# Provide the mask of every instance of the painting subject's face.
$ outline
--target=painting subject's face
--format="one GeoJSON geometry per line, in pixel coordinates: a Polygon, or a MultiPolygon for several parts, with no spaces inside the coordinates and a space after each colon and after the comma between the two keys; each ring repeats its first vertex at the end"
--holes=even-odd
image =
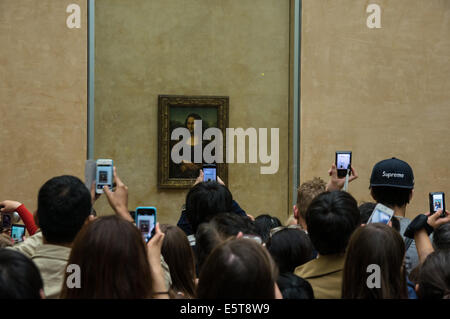
{"type": "Polygon", "coordinates": [[[187,121],[187,127],[189,131],[192,134],[190,135],[194,134],[194,123],[195,119],[193,117],[189,117],[187,121]]]}

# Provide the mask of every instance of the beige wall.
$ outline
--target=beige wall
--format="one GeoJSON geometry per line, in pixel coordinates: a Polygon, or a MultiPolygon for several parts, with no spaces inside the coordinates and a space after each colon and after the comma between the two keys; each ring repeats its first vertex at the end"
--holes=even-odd
{"type": "Polygon", "coordinates": [[[407,214],[410,218],[428,209],[428,192],[433,191],[449,192],[448,179],[450,168],[450,136],[449,132],[450,112],[450,2],[445,0],[405,0],[391,1],[383,0],[371,1],[349,0],[334,1],[328,0],[303,0],[302,22],[301,121],[301,182],[308,180],[315,176],[327,177],[327,170],[334,161],[334,151],[339,150],[352,150],[354,166],[359,174],[360,178],[350,185],[350,191],[358,200],[370,200],[368,187],[371,169],[377,161],[394,156],[409,162],[415,173],[416,188],[413,200],[407,214]],[[369,3],[377,3],[382,7],[381,29],[367,29],[366,24],[366,8],[369,3]]]}
{"type": "MultiPolygon", "coordinates": [[[[229,164],[229,186],[235,198],[247,212],[256,215],[267,212],[285,219],[290,208],[288,204],[289,188],[288,170],[289,90],[289,55],[290,1],[270,0],[213,1],[209,0],[172,1],[160,0],[145,1],[141,0],[124,1],[96,0],[95,157],[113,158],[120,174],[129,187],[129,209],[141,205],[153,205],[157,207],[159,220],[163,222],[176,223],[188,190],[157,190],[157,156],[158,152],[157,125],[157,95],[162,94],[195,95],[222,95],[230,97],[229,127],[280,128],[280,165],[278,173],[273,175],[260,175],[260,164],[229,164]]],[[[103,197],[98,204],[97,210],[102,214],[112,213],[103,197]]]]}
{"type": "Polygon", "coordinates": [[[76,0],[0,0],[0,129],[0,200],[13,199],[23,202],[33,211],[36,207],[37,194],[41,185],[50,178],[57,175],[71,174],[84,178],[84,162],[86,157],[87,47],[86,1],[76,0]],[[68,29],[66,25],[66,6],[71,3],[79,4],[81,8],[81,29],[68,29]]]}

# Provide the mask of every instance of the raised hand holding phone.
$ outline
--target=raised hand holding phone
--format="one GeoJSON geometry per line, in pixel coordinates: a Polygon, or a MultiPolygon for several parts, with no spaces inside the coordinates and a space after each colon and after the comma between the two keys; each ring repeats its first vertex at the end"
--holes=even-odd
{"type": "Polygon", "coordinates": [[[113,193],[110,189],[106,184],[103,189],[110,205],[118,215],[127,220],[133,223],[133,220],[129,213],[128,208],[128,188],[122,181],[119,177],[116,172],[116,167],[113,168],[114,182],[116,185],[116,189],[113,193]]]}
{"type": "MultiPolygon", "coordinates": [[[[334,162],[328,172],[330,179],[328,183],[327,182],[326,190],[328,191],[332,191],[341,190],[344,186],[346,180],[345,175],[342,179],[338,177],[337,168],[335,163],[334,162]]],[[[351,167],[351,174],[348,179],[348,182],[351,182],[359,177],[354,167],[351,167]]]]}

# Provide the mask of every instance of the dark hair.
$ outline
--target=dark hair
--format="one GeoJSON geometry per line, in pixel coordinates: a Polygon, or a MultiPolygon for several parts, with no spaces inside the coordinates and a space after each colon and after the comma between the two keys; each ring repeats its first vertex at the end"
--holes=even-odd
{"type": "Polygon", "coordinates": [[[207,259],[201,271],[197,288],[197,298],[202,299],[275,299],[275,282],[278,274],[276,266],[270,255],[264,247],[249,239],[229,239],[215,248],[207,259]]]}
{"type": "Polygon", "coordinates": [[[283,225],[277,217],[273,217],[267,214],[263,214],[256,217],[254,223],[256,227],[256,229],[260,237],[262,238],[263,242],[267,243],[269,236],[270,230],[276,227],[283,225]]]}
{"type": "Polygon", "coordinates": [[[398,206],[396,207],[401,207],[404,205],[409,203],[411,194],[412,193],[412,189],[384,186],[371,186],[371,192],[372,196],[376,202],[391,207],[398,206]]]}
{"type": "Polygon", "coordinates": [[[446,250],[438,250],[431,253],[425,260],[420,268],[418,283],[419,284],[418,297],[422,299],[450,299],[450,250],[444,249],[446,250]]]}
{"type": "Polygon", "coordinates": [[[56,244],[71,243],[83,225],[87,217],[90,215],[92,206],[90,193],[81,180],[76,177],[67,175],[52,178],[45,183],[39,190],[38,199],[37,220],[46,241],[52,244],[56,244]]]}
{"type": "MultiPolygon", "coordinates": [[[[368,221],[374,209],[377,204],[375,203],[367,202],[360,205],[359,208],[361,219],[361,224],[366,224],[368,221]]],[[[392,226],[393,228],[399,232],[400,232],[400,223],[398,219],[394,216],[392,216],[391,220],[392,226]]]]}
{"type": "Polygon", "coordinates": [[[195,280],[196,276],[195,269],[195,261],[193,252],[186,235],[179,227],[171,225],[163,224],[159,227],[165,235],[161,251],[165,261],[169,267],[172,284],[171,288],[176,293],[180,292],[187,298],[195,298],[195,280]]]}
{"type": "Polygon", "coordinates": [[[255,224],[249,217],[236,214],[237,213],[228,212],[226,213],[221,213],[214,216],[210,221],[210,222],[218,231],[221,235],[223,239],[225,239],[231,236],[236,236],[240,231],[244,234],[253,235],[259,235],[256,228],[255,224]]]}
{"type": "Polygon", "coordinates": [[[198,227],[196,235],[196,245],[195,245],[197,260],[197,269],[200,271],[207,257],[216,246],[230,237],[235,236],[240,232],[246,235],[259,235],[256,230],[254,223],[251,219],[246,216],[242,216],[235,213],[221,213],[214,216],[209,223],[203,223],[198,227]]]}
{"type": "Polygon", "coordinates": [[[446,223],[446,224],[441,225],[437,228],[434,230],[433,237],[433,245],[437,251],[438,248],[439,249],[450,249],[450,223],[446,223]]]}
{"type": "Polygon", "coordinates": [[[314,299],[314,295],[312,287],[310,283],[304,279],[292,273],[282,273],[278,278],[277,283],[284,300],[285,299],[314,299]]]}
{"type": "Polygon", "coordinates": [[[360,225],[360,216],[356,200],[348,193],[341,191],[335,191],[333,192],[326,192],[318,195],[311,203],[306,214],[306,222],[309,235],[315,249],[322,255],[327,255],[331,254],[344,253],[349,239],[356,227],[360,225]]]}
{"type": "Polygon", "coordinates": [[[0,299],[40,299],[41,297],[40,292],[43,287],[43,281],[36,265],[31,260],[21,253],[10,249],[2,248],[0,251],[0,299]]]}
{"type": "Polygon", "coordinates": [[[294,272],[295,268],[311,260],[312,258],[313,247],[308,235],[302,230],[289,228],[285,228],[278,231],[270,237],[266,246],[278,266],[280,273],[290,272],[294,272]]]}
{"type": "Polygon", "coordinates": [[[358,228],[351,237],[347,250],[343,272],[342,293],[342,298],[353,299],[393,299],[408,298],[407,292],[406,275],[403,263],[405,255],[405,247],[404,242],[399,233],[387,225],[379,223],[372,223],[358,228]],[[369,288],[367,284],[370,274],[370,265],[379,265],[380,287],[369,288]]]}
{"type": "MultiPolygon", "coordinates": [[[[74,264],[80,266],[81,276],[81,288],[69,288],[63,283],[61,298],[89,299],[94,298],[131,299],[150,298],[152,291],[152,281],[146,246],[140,231],[136,226],[120,217],[114,215],[112,216],[100,217],[84,226],[75,239],[67,265],[74,264]]],[[[66,272],[64,282],[70,274],[66,272]]]]}
{"type": "Polygon", "coordinates": [[[186,117],[184,126],[187,127],[187,122],[190,117],[194,118],[194,120],[202,120],[202,118],[196,113],[190,113],[190,115],[189,113],[187,117],[186,117]]]}
{"type": "Polygon", "coordinates": [[[186,216],[189,222],[192,227],[193,233],[196,233],[198,225],[204,222],[208,222],[213,217],[217,214],[232,211],[232,196],[228,188],[214,181],[208,181],[199,183],[192,187],[188,193],[186,199],[186,216]]]}
{"type": "Polygon", "coordinates": [[[197,268],[196,267],[197,274],[199,274],[207,258],[214,248],[223,242],[223,238],[216,228],[216,227],[209,223],[203,223],[198,227],[195,238],[196,242],[195,247],[196,262],[197,268]]]}

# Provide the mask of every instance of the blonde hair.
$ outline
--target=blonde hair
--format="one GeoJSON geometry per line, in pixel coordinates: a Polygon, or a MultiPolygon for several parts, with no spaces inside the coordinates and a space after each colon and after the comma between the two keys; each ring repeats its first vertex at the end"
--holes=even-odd
{"type": "Polygon", "coordinates": [[[307,209],[314,198],[321,193],[325,192],[326,188],[326,184],[321,178],[315,177],[312,180],[302,183],[297,190],[297,201],[296,205],[302,218],[305,218],[307,209]]]}

